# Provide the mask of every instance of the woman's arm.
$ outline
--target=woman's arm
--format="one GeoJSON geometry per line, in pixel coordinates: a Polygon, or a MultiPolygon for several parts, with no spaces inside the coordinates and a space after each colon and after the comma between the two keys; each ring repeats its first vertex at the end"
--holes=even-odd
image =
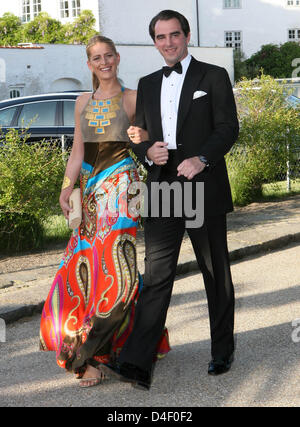
{"type": "Polygon", "coordinates": [[[61,208],[65,217],[67,219],[71,210],[69,204],[69,198],[73,190],[75,184],[79,175],[84,157],[84,145],[81,132],[80,125],[80,115],[82,110],[84,106],[87,101],[87,94],[83,94],[77,98],[75,106],[75,127],[73,144],[72,149],[66,168],[64,179],[60,196],[59,200],[61,208]]]}
{"type": "Polygon", "coordinates": [[[133,125],[135,121],[136,113],[137,91],[133,90],[126,89],[124,96],[124,108],[129,118],[131,125],[127,131],[128,135],[130,139],[134,144],[138,144],[144,141],[148,141],[149,137],[148,132],[140,127],[133,125]]]}

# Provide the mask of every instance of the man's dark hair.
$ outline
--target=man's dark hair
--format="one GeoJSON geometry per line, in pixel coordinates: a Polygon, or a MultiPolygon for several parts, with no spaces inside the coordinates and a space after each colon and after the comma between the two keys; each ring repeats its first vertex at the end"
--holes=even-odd
{"type": "Polygon", "coordinates": [[[181,14],[179,12],[171,10],[164,10],[160,12],[151,20],[149,27],[149,33],[154,42],[155,40],[155,31],[154,29],[156,24],[158,20],[169,20],[175,18],[180,22],[182,30],[184,33],[186,37],[187,37],[190,32],[190,28],[188,20],[181,14]]]}

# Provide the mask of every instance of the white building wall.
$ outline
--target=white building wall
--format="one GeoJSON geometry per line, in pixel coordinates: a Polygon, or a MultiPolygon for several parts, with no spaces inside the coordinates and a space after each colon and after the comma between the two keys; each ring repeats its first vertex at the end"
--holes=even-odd
{"type": "Polygon", "coordinates": [[[160,11],[166,9],[176,10],[184,15],[189,21],[191,28],[191,45],[197,46],[197,6],[196,0],[99,0],[100,20],[100,26],[102,34],[112,39],[119,44],[140,44],[153,45],[152,40],[149,34],[148,29],[151,19],[160,11]]]}
{"type": "Polygon", "coordinates": [[[258,51],[263,44],[271,43],[278,44],[288,42],[288,29],[300,28],[300,7],[287,7],[287,0],[241,0],[242,7],[238,9],[224,9],[224,0],[110,0],[99,0],[100,8],[100,24],[102,33],[120,44],[151,44],[152,41],[148,33],[148,27],[151,19],[155,14],[164,9],[171,9],[179,11],[189,20],[191,28],[191,46],[198,46],[198,38],[202,47],[225,47],[225,31],[242,31],[242,49],[247,57],[258,51]],[[197,23],[197,8],[199,13],[197,23]]]}
{"type": "Polygon", "coordinates": [[[13,13],[15,15],[21,17],[21,5],[20,0],[11,0],[8,2],[2,0],[0,3],[0,16],[7,12],[13,13]]]}
{"type": "Polygon", "coordinates": [[[189,20],[191,28],[191,46],[198,46],[198,36],[201,47],[225,47],[225,31],[242,31],[242,49],[246,56],[250,56],[261,48],[262,44],[273,43],[278,44],[288,42],[288,29],[300,28],[300,7],[289,7],[286,0],[241,0],[242,7],[238,9],[224,9],[224,0],[153,0],[149,2],[145,0],[99,0],[100,6],[100,23],[103,34],[107,35],[118,43],[125,44],[151,44],[152,41],[148,33],[148,26],[152,17],[162,9],[171,9],[179,11],[189,20]],[[198,5],[199,19],[197,24],[197,1],[198,5]]]}
{"type": "MultiPolygon", "coordinates": [[[[198,37],[202,47],[225,47],[225,31],[242,31],[242,49],[248,57],[260,49],[261,45],[269,43],[279,44],[288,41],[288,29],[300,28],[300,7],[287,7],[287,0],[241,0],[242,7],[238,9],[224,9],[224,0],[92,0],[81,0],[81,9],[91,9],[97,20],[96,29],[101,31],[104,35],[113,39],[117,44],[152,45],[152,41],[148,33],[148,28],[151,18],[163,9],[174,9],[186,16],[190,23],[191,29],[191,46],[198,46],[198,37]],[[197,20],[197,8],[199,13],[197,20]]],[[[66,23],[67,19],[60,19],[60,0],[42,0],[42,9],[47,12],[54,18],[66,23]]],[[[0,5],[0,16],[5,12],[11,12],[21,17],[21,8],[22,0],[12,0],[8,2],[1,0],[0,5]]]]}
{"type": "Polygon", "coordinates": [[[287,7],[287,0],[241,0],[242,9],[223,9],[223,0],[199,0],[199,14],[200,46],[224,46],[225,40],[225,31],[242,31],[242,49],[247,57],[258,51],[263,44],[273,43],[277,44],[288,42],[288,29],[296,28],[300,28],[300,7],[287,7]]]}
{"type": "Polygon", "coordinates": [[[89,71],[86,64],[85,46],[76,45],[41,45],[45,49],[36,49],[0,48],[0,58],[6,69],[4,81],[0,81],[0,100],[8,98],[10,89],[14,87],[20,88],[22,97],[24,96],[58,91],[77,90],[86,90],[91,88],[91,80],[89,71]]]}

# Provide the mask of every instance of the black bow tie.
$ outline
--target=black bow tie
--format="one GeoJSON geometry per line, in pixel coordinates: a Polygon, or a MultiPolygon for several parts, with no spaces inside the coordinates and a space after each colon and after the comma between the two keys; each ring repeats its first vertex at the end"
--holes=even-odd
{"type": "Polygon", "coordinates": [[[181,62],[177,62],[174,66],[170,67],[166,66],[163,67],[163,72],[166,77],[170,77],[169,76],[172,72],[173,71],[178,72],[176,73],[182,74],[182,67],[181,62]]]}

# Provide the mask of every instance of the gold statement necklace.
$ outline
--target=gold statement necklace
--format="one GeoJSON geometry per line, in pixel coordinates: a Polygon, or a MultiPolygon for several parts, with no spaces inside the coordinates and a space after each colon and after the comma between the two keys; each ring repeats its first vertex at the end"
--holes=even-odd
{"type": "Polygon", "coordinates": [[[95,134],[105,134],[105,127],[112,125],[110,120],[116,118],[116,111],[120,109],[120,100],[125,89],[122,87],[120,93],[108,99],[102,100],[95,100],[92,95],[86,108],[86,115],[85,117],[88,121],[88,126],[95,128],[95,134]]]}

